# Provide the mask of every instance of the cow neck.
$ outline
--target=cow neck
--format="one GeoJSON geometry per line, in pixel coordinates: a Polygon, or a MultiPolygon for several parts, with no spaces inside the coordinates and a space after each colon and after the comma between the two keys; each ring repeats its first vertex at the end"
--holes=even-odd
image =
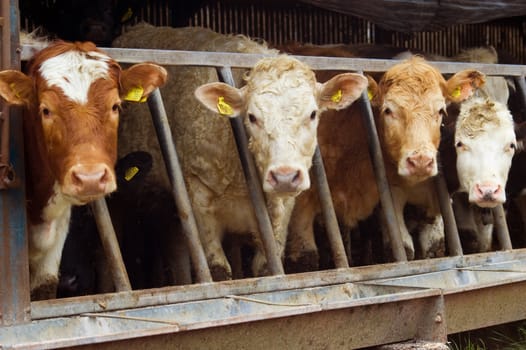
{"type": "Polygon", "coordinates": [[[24,112],[23,129],[24,143],[25,141],[26,190],[27,210],[30,223],[34,225],[44,223],[43,215],[44,210],[54,193],[54,185],[56,180],[51,171],[50,165],[47,160],[47,154],[42,127],[39,121],[39,117],[34,106],[33,109],[24,112]]]}

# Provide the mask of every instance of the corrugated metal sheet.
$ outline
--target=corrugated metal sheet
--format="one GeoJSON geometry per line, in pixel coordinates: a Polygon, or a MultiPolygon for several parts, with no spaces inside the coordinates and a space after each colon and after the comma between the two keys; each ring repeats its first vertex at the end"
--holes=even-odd
{"type": "MultiPolygon", "coordinates": [[[[526,18],[513,18],[485,24],[457,24],[438,31],[429,31],[410,33],[387,31],[374,23],[351,15],[339,13],[296,2],[286,1],[278,5],[273,2],[266,4],[255,2],[239,2],[226,1],[211,3],[202,7],[187,21],[187,25],[207,27],[222,33],[240,33],[255,38],[260,38],[277,45],[292,41],[319,44],[348,43],[377,43],[388,44],[426,51],[435,54],[449,56],[457,54],[463,48],[484,45],[492,45],[498,49],[504,50],[519,63],[526,63],[526,55],[524,51],[526,18]]],[[[166,1],[158,0],[149,2],[138,18],[156,25],[172,25],[174,13],[166,1]]],[[[397,19],[402,18],[403,8],[399,7],[396,12],[397,19]]],[[[513,63],[506,59],[506,63],[513,63]]]]}
{"type": "Polygon", "coordinates": [[[508,0],[492,1],[470,0],[375,0],[362,1],[352,0],[301,0],[302,2],[315,5],[321,8],[327,9],[341,13],[358,16],[378,24],[387,29],[403,32],[433,31],[447,29],[450,25],[480,23],[510,17],[526,15],[526,3],[522,0],[508,0]]]}

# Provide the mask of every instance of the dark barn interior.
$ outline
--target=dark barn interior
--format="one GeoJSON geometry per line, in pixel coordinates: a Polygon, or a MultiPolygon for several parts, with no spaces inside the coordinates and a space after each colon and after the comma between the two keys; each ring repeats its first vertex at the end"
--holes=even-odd
{"type": "Polygon", "coordinates": [[[239,1],[235,0],[217,1],[202,1],[122,0],[89,2],[85,1],[40,1],[20,0],[22,27],[30,31],[39,26],[67,40],[92,39],[105,46],[111,42],[110,38],[130,24],[143,21],[159,26],[203,26],[221,33],[236,33],[263,39],[275,45],[283,44],[292,41],[317,44],[334,44],[338,43],[353,44],[387,44],[444,56],[454,56],[460,49],[477,46],[491,45],[503,53],[504,63],[525,63],[524,45],[526,41],[526,6],[520,1],[495,1],[491,5],[478,1],[445,2],[441,1],[391,1],[387,8],[382,1],[357,2],[353,1],[239,1]],[[92,22],[100,22],[107,27],[103,38],[88,30],[90,12],[85,9],[93,11],[92,22]]]}

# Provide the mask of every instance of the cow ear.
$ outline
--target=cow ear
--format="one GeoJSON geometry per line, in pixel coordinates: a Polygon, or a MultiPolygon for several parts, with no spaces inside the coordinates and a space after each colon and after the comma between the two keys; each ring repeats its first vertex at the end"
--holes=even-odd
{"type": "Polygon", "coordinates": [[[244,104],[244,89],[238,89],[224,83],[216,82],[214,83],[205,84],[195,89],[195,97],[205,106],[209,109],[224,116],[235,117],[242,113],[244,104]]]}
{"type": "Polygon", "coordinates": [[[342,73],[332,78],[323,84],[318,83],[317,88],[318,88],[319,104],[320,109],[335,109],[337,110],[345,108],[357,99],[358,99],[367,86],[368,83],[366,77],[360,74],[354,73],[342,73]]]}
{"type": "Polygon", "coordinates": [[[120,80],[121,90],[121,94],[125,100],[135,102],[144,102],[151,92],[157,88],[162,86],[165,84],[167,77],[167,70],[157,64],[149,63],[139,63],[141,64],[136,64],[122,71],[120,80]]]}
{"type": "Polygon", "coordinates": [[[472,96],[476,89],[482,86],[485,82],[485,75],[479,71],[473,70],[465,70],[458,72],[449,79],[446,83],[446,99],[450,102],[461,102],[472,96]]]}
{"type": "Polygon", "coordinates": [[[10,105],[22,105],[29,106],[35,99],[32,79],[20,71],[14,70],[6,70],[1,72],[0,73],[0,94],[5,101],[10,105]]]}

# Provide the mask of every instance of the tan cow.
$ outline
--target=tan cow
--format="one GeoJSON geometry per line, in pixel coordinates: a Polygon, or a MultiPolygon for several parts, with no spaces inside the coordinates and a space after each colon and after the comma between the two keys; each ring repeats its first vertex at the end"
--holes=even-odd
{"type": "MultiPolygon", "coordinates": [[[[172,28],[141,25],[117,39],[114,45],[125,47],[165,48],[191,50],[266,53],[273,56],[258,62],[246,77],[246,85],[238,89],[218,82],[215,69],[195,67],[173,67],[170,71],[173,78],[163,90],[167,110],[201,238],[214,280],[231,278],[232,272],[221,245],[225,233],[252,234],[256,252],[252,266],[254,275],[266,274],[266,261],[259,236],[259,230],[253,208],[251,204],[228,118],[238,116],[242,117],[249,137],[249,148],[254,157],[266,195],[267,205],[279,252],[282,256],[286,238],[288,222],[296,195],[310,187],[309,170],[316,143],[316,129],[322,112],[327,109],[342,109],[358,98],[367,85],[367,80],[361,75],[348,73],[339,75],[323,84],[317,83],[313,71],[302,62],[285,55],[276,55],[276,51],[242,36],[222,35],[203,28],[172,28]]],[[[154,150],[154,145],[139,145],[146,140],[138,133],[150,133],[147,126],[134,124],[124,125],[126,153],[136,149],[154,150]]],[[[148,119],[135,116],[134,122],[148,119]]],[[[130,115],[141,114],[139,110],[133,110],[130,115]]]]}
{"type": "MultiPolygon", "coordinates": [[[[427,215],[433,218],[439,218],[438,205],[434,197],[431,177],[437,174],[437,150],[440,139],[440,127],[447,102],[465,100],[472,92],[472,87],[481,83],[481,74],[471,70],[461,71],[446,81],[437,70],[420,57],[414,57],[390,68],[382,77],[378,84],[371,78],[369,88],[376,123],[383,152],[388,179],[391,187],[397,217],[408,258],[414,257],[414,246],[404,222],[403,210],[406,203],[424,206],[427,210],[427,215]]],[[[338,219],[342,224],[353,227],[361,220],[369,216],[379,201],[379,197],[368,149],[366,131],[359,106],[353,105],[346,110],[329,112],[320,122],[318,138],[338,219]]],[[[291,218],[289,236],[290,260],[300,270],[302,265],[317,268],[317,250],[313,232],[313,222],[320,209],[316,191],[312,189],[299,196],[291,218]]],[[[318,79],[323,82],[335,73],[318,71],[318,79]]],[[[435,242],[428,243],[421,237],[421,244],[428,245],[435,242]]]]}
{"type": "Polygon", "coordinates": [[[162,67],[149,63],[138,64],[124,70],[112,59],[89,42],[83,43],[56,42],[36,54],[30,62],[27,75],[19,71],[9,70],[0,72],[0,94],[8,104],[25,106],[23,125],[25,148],[27,203],[29,242],[30,287],[33,299],[49,298],[55,295],[58,271],[62,250],[67,233],[72,205],[82,205],[111,193],[116,189],[114,169],[117,153],[117,131],[121,101],[128,91],[140,87],[144,97],[166,81],[166,72],[162,67]]]}

